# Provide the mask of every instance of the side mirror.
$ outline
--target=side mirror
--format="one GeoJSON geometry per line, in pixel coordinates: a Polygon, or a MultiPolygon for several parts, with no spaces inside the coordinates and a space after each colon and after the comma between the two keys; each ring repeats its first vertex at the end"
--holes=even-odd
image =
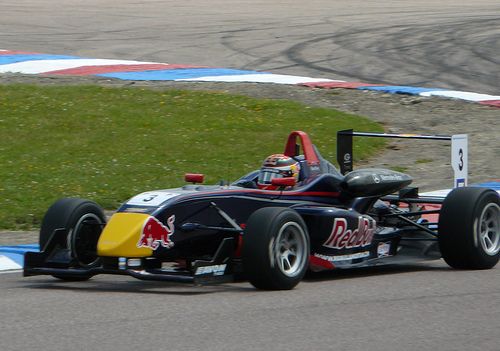
{"type": "Polygon", "coordinates": [[[295,178],[293,177],[286,177],[284,178],[274,178],[271,180],[271,184],[275,186],[281,187],[285,187],[289,186],[291,187],[295,186],[297,182],[295,178]]]}
{"type": "Polygon", "coordinates": [[[203,183],[204,179],[204,174],[198,174],[190,173],[186,173],[184,178],[186,182],[195,184],[198,183],[203,183]]]}

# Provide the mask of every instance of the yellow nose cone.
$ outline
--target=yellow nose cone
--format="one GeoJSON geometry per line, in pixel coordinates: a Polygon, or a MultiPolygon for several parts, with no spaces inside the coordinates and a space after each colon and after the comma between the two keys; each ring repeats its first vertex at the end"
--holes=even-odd
{"type": "Polygon", "coordinates": [[[144,224],[150,216],[148,214],[136,213],[128,213],[120,212],[113,215],[105,227],[98,241],[97,248],[98,256],[125,257],[148,257],[152,255],[152,249],[145,247],[138,247],[138,243],[141,237],[144,224]]]}

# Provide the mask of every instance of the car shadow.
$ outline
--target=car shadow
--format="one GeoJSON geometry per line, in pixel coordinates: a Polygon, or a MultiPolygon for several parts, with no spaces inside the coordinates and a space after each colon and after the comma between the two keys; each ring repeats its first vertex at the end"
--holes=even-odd
{"type": "Polygon", "coordinates": [[[354,279],[377,276],[401,274],[415,272],[426,272],[449,271],[453,269],[445,265],[427,264],[424,263],[420,264],[391,264],[376,266],[342,269],[338,269],[329,271],[313,272],[308,272],[303,280],[309,282],[349,279],[354,279]]]}
{"type": "Polygon", "coordinates": [[[256,290],[249,284],[231,283],[200,285],[166,282],[158,282],[135,280],[130,281],[113,279],[109,280],[109,276],[105,277],[94,278],[88,281],[78,282],[70,282],[62,281],[47,277],[43,279],[39,278],[32,280],[32,278],[24,284],[24,288],[57,291],[83,291],[93,293],[111,292],[125,294],[147,294],[170,295],[186,295],[190,296],[210,294],[231,291],[252,291],[256,290]]]}
{"type": "MultiPolygon", "coordinates": [[[[139,294],[176,295],[194,296],[226,292],[256,292],[255,288],[242,278],[237,279],[231,283],[199,285],[172,282],[150,281],[137,280],[129,277],[121,277],[106,275],[94,277],[88,281],[76,282],[69,282],[50,277],[30,277],[24,280],[23,288],[57,291],[78,291],[94,293],[110,292],[124,294],[139,294]]],[[[449,267],[443,264],[420,264],[396,264],[354,268],[317,272],[308,272],[304,278],[304,282],[336,281],[346,279],[356,279],[377,276],[401,274],[413,272],[451,271],[449,267]]]]}

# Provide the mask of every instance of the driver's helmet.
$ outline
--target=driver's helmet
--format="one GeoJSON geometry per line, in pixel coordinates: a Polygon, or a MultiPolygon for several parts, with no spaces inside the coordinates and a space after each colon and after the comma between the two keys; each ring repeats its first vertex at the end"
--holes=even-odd
{"type": "Polygon", "coordinates": [[[290,157],[283,154],[273,154],[265,159],[260,170],[258,179],[257,183],[260,188],[270,189],[272,179],[277,178],[294,177],[297,182],[299,181],[300,166],[299,162],[290,157]]]}

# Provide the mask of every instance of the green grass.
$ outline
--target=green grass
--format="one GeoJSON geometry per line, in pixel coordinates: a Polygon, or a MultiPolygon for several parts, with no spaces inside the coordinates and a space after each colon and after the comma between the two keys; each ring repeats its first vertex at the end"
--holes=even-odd
{"type": "Polygon", "coordinates": [[[416,160],[416,163],[419,164],[423,164],[432,162],[432,159],[428,159],[426,158],[424,159],[420,159],[416,160]]]}
{"type": "Polygon", "coordinates": [[[407,171],[407,167],[399,166],[391,166],[390,169],[398,172],[405,173],[407,171]]]}
{"type": "MultiPolygon", "coordinates": [[[[183,185],[184,172],[206,173],[206,183],[215,183],[221,179],[234,180],[247,172],[259,168],[262,161],[267,155],[283,151],[287,135],[293,130],[305,130],[326,158],[335,161],[336,130],[348,128],[363,131],[382,131],[380,125],[361,117],[326,109],[312,108],[294,102],[277,100],[260,100],[220,93],[130,88],[109,88],[98,86],[58,86],[0,85],[0,229],[27,229],[39,226],[43,214],[51,203],[62,197],[80,197],[92,199],[108,209],[115,209],[121,202],[140,192],[183,185]]],[[[357,138],[355,144],[355,154],[359,160],[377,151],[383,144],[381,140],[357,138]]]]}

